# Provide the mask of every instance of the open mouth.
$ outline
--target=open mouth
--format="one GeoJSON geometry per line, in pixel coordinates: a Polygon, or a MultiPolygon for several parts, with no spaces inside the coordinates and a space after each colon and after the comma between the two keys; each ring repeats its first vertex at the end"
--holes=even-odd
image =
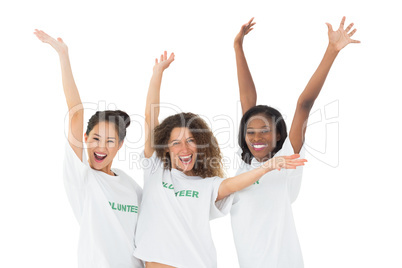
{"type": "Polygon", "coordinates": [[[103,154],[94,152],[94,157],[96,162],[101,163],[107,156],[107,154],[103,154]]]}
{"type": "Polygon", "coordinates": [[[187,165],[191,163],[192,161],[192,155],[187,155],[189,156],[179,156],[180,161],[185,165],[187,165]]]}
{"type": "Polygon", "coordinates": [[[267,144],[255,143],[256,144],[252,144],[253,149],[257,151],[259,151],[264,149],[269,146],[267,144]]]}

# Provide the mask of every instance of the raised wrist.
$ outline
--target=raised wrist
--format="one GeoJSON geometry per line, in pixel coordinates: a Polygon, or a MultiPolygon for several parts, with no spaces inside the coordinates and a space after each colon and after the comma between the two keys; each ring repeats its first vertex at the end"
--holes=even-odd
{"type": "Polygon", "coordinates": [[[234,49],[237,50],[243,50],[243,46],[242,42],[235,42],[234,45],[234,49]]]}
{"type": "Polygon", "coordinates": [[[336,45],[329,43],[327,47],[327,52],[331,54],[337,55],[340,52],[341,48],[338,48],[336,45]]]}
{"type": "Polygon", "coordinates": [[[160,68],[154,68],[153,70],[153,74],[156,75],[162,75],[164,71],[164,69],[160,68]]]}

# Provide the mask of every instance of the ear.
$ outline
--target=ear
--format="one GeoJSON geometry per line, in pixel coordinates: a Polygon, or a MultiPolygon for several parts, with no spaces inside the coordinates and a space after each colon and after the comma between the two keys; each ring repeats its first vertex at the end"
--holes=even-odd
{"type": "Polygon", "coordinates": [[[84,133],[84,140],[86,144],[87,142],[88,137],[86,133],[84,133]]]}
{"type": "Polygon", "coordinates": [[[281,138],[281,136],[278,132],[276,136],[276,141],[278,142],[281,138]]]}
{"type": "Polygon", "coordinates": [[[120,142],[119,141],[119,145],[118,149],[119,151],[122,146],[123,146],[124,140],[120,142]]]}

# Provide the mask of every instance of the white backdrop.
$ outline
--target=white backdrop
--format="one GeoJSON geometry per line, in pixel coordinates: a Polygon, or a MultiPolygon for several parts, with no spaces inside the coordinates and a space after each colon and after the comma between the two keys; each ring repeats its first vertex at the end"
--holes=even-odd
{"type": "MultiPolygon", "coordinates": [[[[401,89],[401,22],[397,1],[324,1],[320,0],[288,1],[110,1],[33,1],[2,1],[0,5],[1,38],[0,60],[2,165],[0,196],[2,210],[0,267],[75,267],[79,228],[67,200],[62,181],[63,148],[66,141],[64,119],[67,113],[57,55],[50,46],[40,42],[32,33],[36,27],[55,37],[61,36],[69,47],[73,71],[82,99],[90,109],[119,108],[132,115],[133,123],[128,130],[127,145],[119,154],[113,166],[123,169],[142,185],[142,171],[136,167],[135,154],[141,151],[143,142],[141,125],[148,85],[154,60],[164,50],[176,52],[176,59],[164,75],[161,97],[162,102],[174,104],[184,111],[190,111],[205,116],[216,133],[228,162],[228,174],[233,176],[238,124],[240,118],[239,101],[233,44],[233,40],[241,25],[254,16],[257,26],[245,39],[245,50],[258,93],[258,104],[270,104],[284,113],[289,128],[298,96],[319,64],[327,44],[327,21],[337,29],[342,16],[346,16],[346,25],[353,21],[358,30],[354,37],[363,43],[349,45],[338,56],[312,112],[306,143],[308,163],[305,168],[301,191],[293,208],[306,268],[338,267],[402,267],[402,212],[401,178],[399,160],[401,125],[398,94],[401,89]]],[[[218,258],[218,267],[238,268],[228,216],[211,222],[218,258]]],[[[163,108],[161,118],[175,112],[163,108]]],[[[85,114],[86,121],[93,112],[85,114]]]]}

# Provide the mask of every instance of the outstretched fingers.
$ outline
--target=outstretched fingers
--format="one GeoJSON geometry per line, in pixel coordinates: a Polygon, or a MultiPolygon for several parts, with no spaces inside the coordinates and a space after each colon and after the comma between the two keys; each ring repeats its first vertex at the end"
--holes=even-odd
{"type": "Polygon", "coordinates": [[[279,167],[281,168],[292,169],[296,169],[296,167],[301,166],[303,166],[306,161],[307,163],[307,160],[306,159],[302,159],[298,158],[301,156],[298,154],[294,154],[290,156],[284,156],[283,159],[286,160],[282,163],[279,163],[279,167]]]}
{"type": "Polygon", "coordinates": [[[155,59],[154,71],[159,70],[163,71],[164,70],[169,67],[170,64],[174,61],[174,57],[175,57],[174,53],[171,53],[168,59],[167,55],[167,51],[164,51],[163,54],[161,54],[158,62],[158,58],[155,59]]]}
{"type": "Polygon", "coordinates": [[[347,17],[343,16],[340,24],[339,29],[344,29],[344,25],[346,18],[347,17]]]}
{"type": "Polygon", "coordinates": [[[36,28],[34,33],[37,37],[37,38],[43,42],[49,42],[50,39],[54,39],[53,38],[49,36],[49,35],[42,31],[37,29],[36,28]]]}
{"type": "Polygon", "coordinates": [[[172,52],[167,60],[169,61],[170,64],[173,60],[174,62],[175,54],[172,52]]]}
{"type": "Polygon", "coordinates": [[[346,33],[348,33],[351,29],[353,27],[354,23],[350,23],[349,25],[345,30],[346,33]]]}
{"type": "Polygon", "coordinates": [[[244,34],[245,35],[246,35],[252,30],[254,29],[252,27],[257,23],[253,22],[254,18],[254,17],[250,19],[249,22],[243,25],[242,26],[242,30],[244,34]]]}
{"type": "Polygon", "coordinates": [[[332,32],[333,30],[332,25],[330,23],[326,23],[326,24],[328,28],[328,32],[332,32]]]}

